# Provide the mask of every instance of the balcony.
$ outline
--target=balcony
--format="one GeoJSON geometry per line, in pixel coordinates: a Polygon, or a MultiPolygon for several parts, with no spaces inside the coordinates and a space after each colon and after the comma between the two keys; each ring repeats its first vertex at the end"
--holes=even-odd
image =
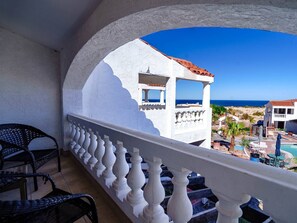
{"type": "Polygon", "coordinates": [[[242,214],[240,205],[247,202],[252,197],[262,200],[264,212],[273,218],[274,222],[294,222],[297,216],[295,209],[295,203],[297,199],[297,175],[287,171],[243,160],[214,151],[176,141],[97,121],[77,115],[67,115],[70,128],[70,150],[74,156],[93,178],[129,218],[133,222],[188,222],[192,217],[192,205],[187,194],[188,174],[193,171],[205,178],[205,184],[218,199],[216,209],[218,213],[217,223],[236,223],[242,214]],[[166,214],[160,204],[165,199],[165,193],[160,176],[162,164],[168,167],[172,174],[173,193],[168,202],[166,214]],[[147,162],[147,180],[142,170],[144,164],[142,160],[147,162]],[[126,160],[127,152],[131,157],[129,165],[126,160]]]}
{"type": "MultiPolygon", "coordinates": [[[[101,188],[80,165],[77,161],[72,155],[68,153],[64,153],[61,157],[61,161],[62,171],[57,173],[57,164],[55,159],[50,161],[47,165],[42,166],[37,172],[48,173],[56,183],[57,187],[69,192],[74,193],[87,193],[91,195],[94,199],[96,203],[98,218],[99,222],[104,223],[115,223],[124,222],[128,223],[130,221],[106,194],[101,188]]],[[[48,181],[45,185],[40,177],[38,183],[39,187],[38,191],[34,191],[34,187],[33,180],[29,180],[27,184],[28,195],[28,199],[37,199],[42,197],[51,191],[51,185],[48,181]]],[[[1,199],[6,200],[16,200],[20,199],[19,192],[17,189],[2,193],[1,194],[1,199]]],[[[80,219],[75,223],[86,223],[91,221],[86,217],[80,219]]]]}
{"type": "Polygon", "coordinates": [[[286,114],[274,114],[274,117],[277,118],[286,118],[286,114]]]}

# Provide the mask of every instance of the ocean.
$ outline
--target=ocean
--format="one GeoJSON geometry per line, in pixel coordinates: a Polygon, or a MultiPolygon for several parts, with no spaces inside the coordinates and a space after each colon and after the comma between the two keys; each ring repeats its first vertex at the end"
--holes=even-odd
{"type": "MultiPolygon", "coordinates": [[[[262,107],[270,101],[264,100],[210,100],[210,103],[213,104],[221,106],[226,106],[243,107],[247,106],[250,107],[262,107]]],[[[202,100],[193,100],[181,99],[177,99],[176,102],[176,104],[195,104],[197,103],[202,104],[202,100]]],[[[160,100],[156,99],[151,99],[148,101],[153,102],[157,102],[160,100]]]]}

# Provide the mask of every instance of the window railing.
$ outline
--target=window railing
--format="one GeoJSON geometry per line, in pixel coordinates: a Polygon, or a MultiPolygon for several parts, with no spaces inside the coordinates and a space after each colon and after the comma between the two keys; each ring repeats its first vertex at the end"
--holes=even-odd
{"type": "Polygon", "coordinates": [[[274,117],[279,118],[286,118],[286,114],[274,114],[274,117]]]}
{"type": "Polygon", "coordinates": [[[70,126],[70,150],[86,169],[133,222],[156,222],[160,223],[177,222],[188,222],[192,216],[192,206],[187,194],[188,175],[191,171],[201,174],[205,179],[205,185],[212,190],[218,199],[216,206],[218,213],[217,223],[235,223],[242,214],[240,205],[248,201],[252,196],[262,200],[265,213],[271,216],[275,222],[295,222],[297,218],[296,206],[297,196],[297,174],[280,169],[222,154],[216,151],[210,150],[161,137],[90,119],[86,117],[75,115],[67,115],[70,126]],[[166,165],[173,175],[172,182],[174,186],[172,195],[168,202],[167,215],[159,204],[163,201],[165,194],[160,177],[162,163],[166,165]],[[148,165],[148,178],[146,182],[141,166],[143,159],[148,165]],[[131,155],[131,162],[128,166],[126,157],[127,152],[131,155]],[[144,190],[141,189],[145,185],[144,190]]]}

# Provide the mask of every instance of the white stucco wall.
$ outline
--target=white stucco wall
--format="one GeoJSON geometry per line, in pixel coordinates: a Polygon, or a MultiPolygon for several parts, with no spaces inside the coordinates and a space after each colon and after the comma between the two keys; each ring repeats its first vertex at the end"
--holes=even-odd
{"type": "Polygon", "coordinates": [[[101,61],[95,68],[83,89],[83,109],[82,114],[89,117],[106,122],[115,124],[150,133],[160,135],[158,129],[156,129],[151,121],[147,119],[145,113],[139,110],[137,100],[131,98],[131,94],[124,88],[119,78],[114,74],[114,70],[104,61],[101,61]]]}
{"type": "Polygon", "coordinates": [[[61,110],[61,88],[59,72],[59,53],[41,45],[35,43],[1,28],[0,29],[0,50],[1,48],[0,58],[0,123],[21,123],[31,125],[41,129],[56,138],[62,147],[61,110]]]}

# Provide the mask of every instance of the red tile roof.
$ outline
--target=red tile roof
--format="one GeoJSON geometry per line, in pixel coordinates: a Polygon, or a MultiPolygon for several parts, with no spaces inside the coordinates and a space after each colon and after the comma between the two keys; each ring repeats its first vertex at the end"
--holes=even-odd
{"type": "Polygon", "coordinates": [[[297,102],[297,99],[291,99],[289,100],[275,101],[271,101],[269,102],[273,105],[271,106],[288,106],[292,107],[294,106],[294,102],[297,102]]]}
{"type": "Polygon", "coordinates": [[[205,69],[201,68],[197,66],[191,62],[183,59],[176,58],[169,56],[168,56],[169,58],[174,60],[191,71],[191,72],[201,75],[205,76],[214,77],[214,75],[210,73],[210,72],[205,69]]]}
{"type": "Polygon", "coordinates": [[[200,75],[205,76],[214,77],[214,75],[205,69],[199,67],[192,63],[192,62],[182,59],[169,56],[160,51],[156,48],[152,46],[147,42],[141,39],[140,40],[155,50],[159,52],[170,59],[171,59],[177,62],[188,69],[189,70],[194,73],[200,75]]]}

